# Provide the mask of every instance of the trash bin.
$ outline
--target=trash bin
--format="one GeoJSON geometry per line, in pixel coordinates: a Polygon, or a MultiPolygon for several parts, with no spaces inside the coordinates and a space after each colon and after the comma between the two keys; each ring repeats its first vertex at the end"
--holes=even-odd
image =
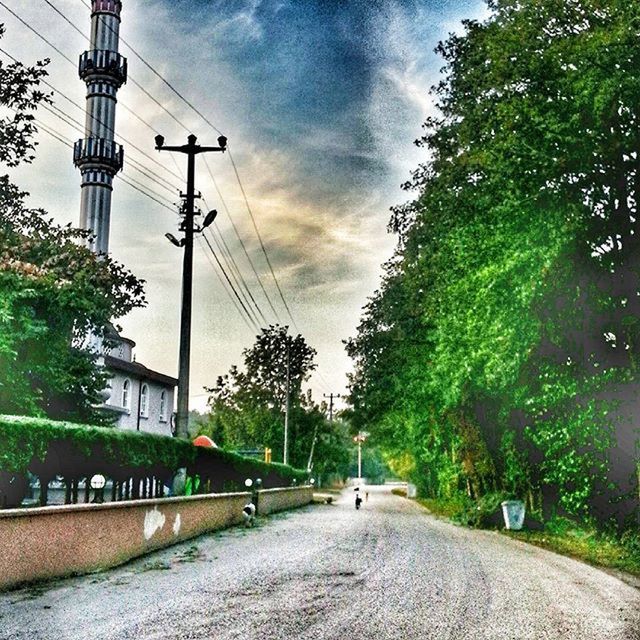
{"type": "Polygon", "coordinates": [[[525,514],[525,505],[523,501],[519,500],[509,500],[501,503],[506,530],[521,530],[524,522],[525,514]]]}

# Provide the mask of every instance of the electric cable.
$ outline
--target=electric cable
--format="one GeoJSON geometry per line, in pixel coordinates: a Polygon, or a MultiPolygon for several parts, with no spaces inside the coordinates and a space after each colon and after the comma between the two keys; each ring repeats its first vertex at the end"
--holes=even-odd
{"type": "Polygon", "coordinates": [[[296,330],[299,334],[300,332],[282,292],[281,288],[275,274],[260,233],[257,226],[254,215],[250,206],[245,190],[243,186],[234,160],[230,150],[228,150],[228,154],[238,181],[245,203],[248,212],[252,221],[254,229],[258,238],[261,248],[275,284],[281,300],[296,330]]]}
{"type": "Polygon", "coordinates": [[[204,239],[211,252],[224,276],[241,306],[248,317],[251,317],[242,300],[238,294],[235,288],[231,282],[218,257],[206,236],[202,235],[201,237],[204,239]]]}
{"type": "MultiPolygon", "coordinates": [[[[297,324],[286,301],[270,260],[260,233],[235,162],[229,150],[229,156],[249,214],[264,256],[277,289],[280,298],[295,328],[299,331],[297,324]]],[[[210,126],[216,132],[221,133],[212,123],[166,80],[123,39],[124,44],[130,48],[139,59],[210,126]]],[[[64,53],[0,0],[0,4],[20,22],[52,48],[67,61],[75,67],[75,63],[64,53]]],[[[136,81],[132,78],[132,83],[136,86],[185,130],[190,131],[181,121],[136,81]]],[[[48,0],[43,1],[86,39],[91,41],[79,28],[48,0]]],[[[152,130],[157,132],[154,127],[136,114],[132,110],[127,109],[152,130]]],[[[273,305],[269,297],[267,296],[270,305],[275,312],[273,305]]],[[[264,293],[266,291],[260,281],[264,293]]],[[[90,10],[89,5],[83,2],[90,10]]],[[[257,277],[257,269],[255,272],[257,277]]]]}
{"type": "Polygon", "coordinates": [[[215,265],[206,249],[201,238],[200,240],[200,247],[210,264],[213,270],[224,289],[226,294],[234,305],[238,313],[247,327],[251,331],[256,331],[257,329],[251,325],[241,310],[237,302],[228,289],[228,287],[220,274],[216,268],[215,265]]]}
{"type": "Polygon", "coordinates": [[[253,261],[250,256],[248,251],[224,199],[205,155],[204,158],[205,165],[218,195],[236,236],[251,267],[255,277],[266,299],[279,324],[281,322],[279,315],[260,277],[253,261]]]}

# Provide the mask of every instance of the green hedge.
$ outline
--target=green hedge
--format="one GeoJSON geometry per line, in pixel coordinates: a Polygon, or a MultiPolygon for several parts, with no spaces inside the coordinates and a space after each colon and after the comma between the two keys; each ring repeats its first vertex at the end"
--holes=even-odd
{"type": "Polygon", "coordinates": [[[31,472],[47,483],[56,476],[68,478],[82,478],[101,473],[116,480],[131,478],[157,477],[169,481],[179,468],[186,467],[188,474],[197,476],[214,491],[243,487],[244,478],[262,478],[264,488],[292,485],[294,481],[301,483],[307,481],[308,473],[280,464],[269,464],[219,449],[196,447],[187,441],[158,435],[110,428],[76,424],[29,417],[0,416],[0,494],[3,480],[31,472]]]}

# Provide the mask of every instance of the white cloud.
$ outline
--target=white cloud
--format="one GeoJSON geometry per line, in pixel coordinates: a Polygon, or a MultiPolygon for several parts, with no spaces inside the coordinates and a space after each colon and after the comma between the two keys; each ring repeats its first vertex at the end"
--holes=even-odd
{"type": "MultiPolygon", "coordinates": [[[[371,26],[371,88],[365,113],[337,113],[332,127],[310,121],[287,147],[266,133],[276,124],[274,111],[259,111],[247,98],[250,79],[233,67],[225,50],[240,42],[261,42],[265,31],[259,20],[260,0],[249,0],[231,18],[200,12],[197,21],[186,19],[175,2],[124,3],[122,35],[228,137],[247,194],[280,283],[302,332],[317,350],[322,372],[334,392],[344,391],[345,372],[351,367],[340,342],[354,333],[363,304],[378,283],[380,264],[390,256],[394,240],[385,233],[389,207],[406,199],[399,186],[423,157],[412,143],[432,105],[427,91],[438,75],[431,52],[449,19],[441,16],[438,30],[434,16],[417,19],[397,2],[386,2],[384,20],[371,26]],[[330,183],[315,166],[353,159],[366,167],[351,176],[337,173],[330,183]],[[372,143],[362,143],[350,125],[365,117],[372,143]]],[[[148,308],[135,311],[123,321],[125,332],[138,342],[137,357],[148,366],[173,374],[177,369],[177,347],[182,253],[164,240],[164,232],[176,232],[178,217],[118,180],[114,188],[110,247],[114,256],[147,281],[148,308]]],[[[210,384],[232,364],[240,362],[242,349],[252,343],[253,333],[245,327],[201,249],[195,251],[192,395],[202,407],[201,386],[210,384]]],[[[126,143],[125,177],[139,180],[171,202],[178,198],[132,169],[134,159],[162,175],[170,189],[183,187],[184,158],[177,156],[178,169],[168,154],[153,151],[153,132],[127,111],[125,106],[161,131],[171,145],[184,141],[188,132],[130,82],[119,92],[117,131],[166,167],[166,172],[126,143]]],[[[80,197],[79,176],[71,161],[71,150],[42,133],[36,163],[13,172],[16,182],[32,193],[32,204],[46,208],[61,222],[77,223],[80,197]]],[[[26,62],[51,56],[50,81],[83,106],[85,89],[72,66],[11,18],[6,17],[7,34],[0,45],[26,62]]],[[[281,307],[228,157],[212,153],[207,160],[255,265],[276,306],[281,307]]],[[[122,46],[121,51],[129,57],[130,75],[161,101],[203,144],[215,143],[216,134],[159,79],[122,46]]],[[[8,4],[75,61],[87,42],[43,4],[8,0],[8,4]]],[[[198,158],[197,183],[210,207],[218,208],[220,227],[265,314],[269,309],[238,244],[202,158],[198,158]]],[[[88,32],[89,12],[76,0],[55,0],[58,7],[88,32]]],[[[42,120],[73,141],[82,136],[50,113],[41,113],[42,120]]],[[[56,105],[83,122],[82,112],[57,97],[56,105]]],[[[316,395],[330,390],[314,381],[316,395]]],[[[270,16],[287,15],[273,7],[270,16]]]]}

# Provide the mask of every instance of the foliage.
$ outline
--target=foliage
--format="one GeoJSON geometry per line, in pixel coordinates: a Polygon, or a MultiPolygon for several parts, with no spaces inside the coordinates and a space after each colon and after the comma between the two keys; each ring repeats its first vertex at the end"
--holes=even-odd
{"type": "Polygon", "coordinates": [[[309,477],[306,472],[279,464],[268,464],[219,449],[196,447],[184,440],[152,434],[54,421],[46,419],[9,416],[0,416],[0,495],[7,490],[2,480],[30,472],[38,476],[43,484],[58,476],[75,478],[90,477],[98,472],[117,480],[133,477],[138,478],[154,476],[170,480],[180,467],[186,467],[190,475],[199,475],[203,481],[211,481],[213,489],[242,489],[245,478],[262,478],[264,488],[291,485],[294,480],[301,483],[309,477]]]}
{"type": "MultiPolygon", "coordinates": [[[[142,282],[108,256],[98,258],[82,245],[89,232],[54,224],[43,210],[29,208],[25,203],[26,195],[5,176],[0,176],[0,411],[5,412],[99,422],[105,422],[107,418],[93,407],[101,402],[100,393],[105,387],[106,377],[96,364],[96,354],[87,348],[86,339],[89,335],[105,337],[110,321],[145,303],[142,282]]],[[[0,119],[0,160],[10,167],[34,159],[36,128],[33,113],[39,104],[50,101],[38,88],[39,81],[46,74],[44,62],[30,68],[18,63],[7,65],[0,64],[0,103],[14,113],[0,119]]]]}
{"type": "Polygon", "coordinates": [[[638,115],[640,47],[636,34],[640,7],[617,0],[542,0],[530,3],[496,0],[489,2],[491,16],[483,23],[467,21],[464,34],[452,35],[437,48],[445,63],[442,81],[432,90],[439,113],[426,121],[424,135],[417,143],[427,151],[429,160],[414,172],[406,187],[417,192],[417,199],[394,209],[389,228],[399,236],[397,250],[383,266],[382,284],[367,304],[357,335],[346,344],[355,366],[350,385],[354,425],[365,425],[382,445],[392,468],[404,468],[423,495],[446,500],[477,499],[503,492],[528,499],[548,514],[556,510],[603,522],[613,516],[622,527],[638,509],[638,432],[632,420],[638,409],[636,367],[640,321],[640,239],[636,233],[640,180],[638,115]]]}
{"type": "Polygon", "coordinates": [[[216,387],[208,389],[210,411],[199,431],[211,437],[223,447],[237,449],[270,447],[274,459],[282,459],[284,443],[284,414],[287,401],[287,366],[289,370],[289,429],[288,442],[289,460],[295,467],[306,468],[313,445],[313,468],[315,474],[346,473],[349,457],[347,446],[349,442],[348,427],[338,422],[331,423],[326,418],[327,406],[314,403],[310,392],[302,393],[302,384],[307,381],[315,366],[313,362],[315,352],[300,334],[294,338],[288,335],[288,327],[272,326],[262,330],[254,345],[244,351],[244,371],[234,366],[227,375],[218,378],[216,387]]]}

